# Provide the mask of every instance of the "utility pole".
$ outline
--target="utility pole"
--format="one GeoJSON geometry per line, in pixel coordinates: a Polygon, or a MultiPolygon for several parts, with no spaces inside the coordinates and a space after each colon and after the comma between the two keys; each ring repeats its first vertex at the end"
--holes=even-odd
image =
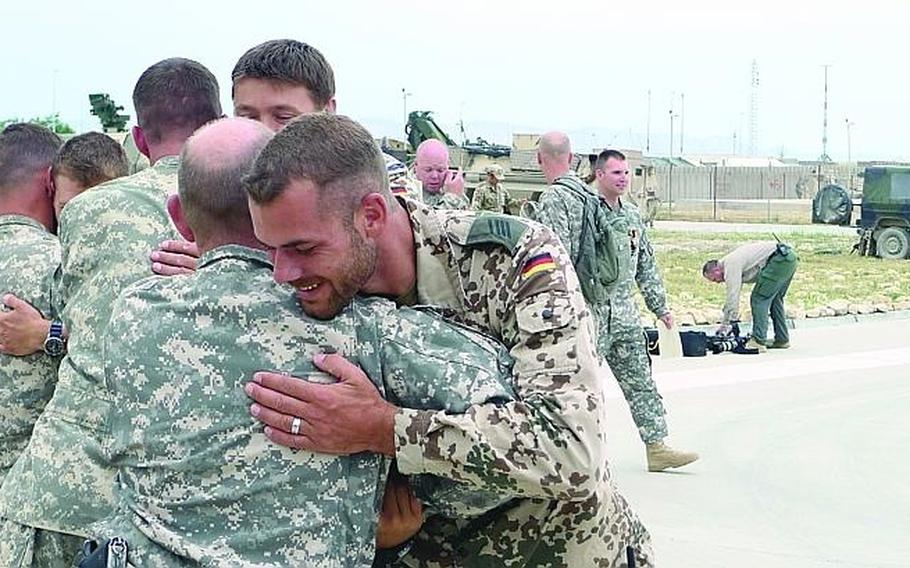
{"type": "Polygon", "coordinates": [[[830,162],[831,159],[827,153],[827,122],[828,100],[828,68],[832,65],[827,64],[823,65],[824,71],[824,92],[823,115],[822,153],[819,159],[820,162],[830,162]]]}
{"type": "Polygon", "coordinates": [[[647,96],[647,112],[646,135],[646,153],[650,153],[650,138],[651,116],[651,91],[652,90],[648,89],[647,96]]]}
{"type": "Polygon", "coordinates": [[[403,131],[407,136],[406,130],[408,119],[407,102],[407,98],[413,94],[404,88],[401,89],[402,94],[403,104],[403,131]]]}
{"type": "Polygon", "coordinates": [[[673,157],[674,135],[674,120],[676,116],[671,106],[669,111],[670,127],[670,142],[669,146],[670,150],[670,154],[669,157],[672,158],[673,157]]]}
{"type": "Polygon", "coordinates": [[[679,152],[681,156],[684,154],[683,146],[684,134],[684,108],[685,110],[684,101],[684,93],[681,93],[681,100],[680,123],[680,133],[679,152]]]}
{"type": "Polygon", "coordinates": [[[751,74],[750,104],[749,119],[749,156],[756,156],[758,141],[759,84],[759,72],[757,60],[753,59],[752,63],[751,74]]]}

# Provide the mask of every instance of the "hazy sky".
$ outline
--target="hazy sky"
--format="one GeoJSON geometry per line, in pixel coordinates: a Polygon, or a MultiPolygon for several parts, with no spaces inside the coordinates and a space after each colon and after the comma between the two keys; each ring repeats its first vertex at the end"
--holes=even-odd
{"type": "Polygon", "coordinates": [[[648,140],[648,93],[650,89],[650,154],[665,155],[669,152],[670,108],[679,116],[674,122],[674,151],[678,154],[682,129],[684,153],[750,153],[750,74],[754,58],[759,71],[756,154],[815,159],[822,153],[823,64],[829,64],[828,153],[834,160],[847,160],[847,118],[851,124],[852,159],[910,159],[910,119],[905,107],[910,98],[906,43],[910,6],[905,0],[852,3],[764,0],[736,9],[736,1],[613,2],[580,0],[542,1],[371,1],[206,1],[113,2],[1,0],[0,11],[0,59],[4,80],[0,95],[0,118],[44,115],[56,110],[80,131],[101,128],[89,111],[88,93],[107,92],[132,115],[130,97],[135,80],[147,66],[166,57],[185,56],[206,64],[220,80],[226,112],[231,113],[229,72],[244,50],[266,39],[289,37],[312,43],[326,55],[336,72],[339,111],[363,122],[377,135],[402,137],[403,87],[408,90],[407,110],[433,110],[439,123],[459,142],[458,120],[463,120],[467,135],[510,144],[512,132],[569,131],[576,149],[609,146],[645,150],[648,140]]]}

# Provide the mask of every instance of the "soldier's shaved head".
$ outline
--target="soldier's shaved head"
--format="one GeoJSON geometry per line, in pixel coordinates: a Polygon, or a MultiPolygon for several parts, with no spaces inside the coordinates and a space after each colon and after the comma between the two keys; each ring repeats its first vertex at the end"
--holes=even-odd
{"type": "Polygon", "coordinates": [[[539,152],[544,155],[555,158],[571,155],[571,146],[569,138],[565,133],[557,131],[550,131],[541,136],[539,146],[539,152]]]}
{"type": "Polygon", "coordinates": [[[258,153],[272,137],[272,132],[261,123],[243,118],[226,118],[205,125],[188,139],[183,149],[178,176],[178,193],[184,217],[201,248],[204,242],[217,238],[232,243],[231,235],[240,235],[247,237],[253,234],[246,193],[242,184],[243,177],[249,170],[258,153]]]}
{"type": "Polygon", "coordinates": [[[444,185],[448,171],[449,159],[448,147],[441,141],[434,139],[423,141],[417,148],[414,168],[416,176],[423,185],[423,189],[432,193],[437,193],[441,191],[444,185]]]}
{"type": "Polygon", "coordinates": [[[423,142],[419,145],[416,151],[416,160],[419,164],[422,160],[435,159],[440,159],[448,161],[449,152],[445,144],[437,139],[431,139],[423,142]]]}
{"type": "Polygon", "coordinates": [[[555,178],[567,174],[571,167],[571,146],[569,138],[565,133],[557,131],[550,131],[541,136],[539,143],[537,156],[539,165],[548,183],[552,183],[555,178]]]}

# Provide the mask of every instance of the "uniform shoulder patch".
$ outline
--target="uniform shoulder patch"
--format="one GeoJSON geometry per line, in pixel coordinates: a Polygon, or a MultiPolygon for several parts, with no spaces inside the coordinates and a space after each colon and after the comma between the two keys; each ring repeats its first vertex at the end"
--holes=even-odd
{"type": "Polygon", "coordinates": [[[510,253],[514,252],[520,240],[527,230],[529,226],[518,218],[510,215],[490,214],[477,215],[471,224],[463,243],[468,246],[474,246],[488,244],[498,244],[508,249],[510,253]]]}

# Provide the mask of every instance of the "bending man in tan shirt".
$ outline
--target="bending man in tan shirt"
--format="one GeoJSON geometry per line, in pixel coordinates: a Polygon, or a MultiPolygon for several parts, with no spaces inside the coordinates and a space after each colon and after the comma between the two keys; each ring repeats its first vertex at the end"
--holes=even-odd
{"type": "Polygon", "coordinates": [[[711,282],[726,283],[726,301],[724,307],[724,326],[739,320],[739,305],[741,288],[744,283],[755,283],[750,298],[752,317],[752,338],[746,347],[764,351],[766,347],[789,348],[789,337],[784,306],[784,300],[798,263],[798,258],[794,250],[788,245],[773,241],[761,241],[740,246],[719,260],[708,260],[703,267],[703,276],[711,282]],[[774,329],[774,342],[768,342],[767,333],[769,311],[774,329]]]}

